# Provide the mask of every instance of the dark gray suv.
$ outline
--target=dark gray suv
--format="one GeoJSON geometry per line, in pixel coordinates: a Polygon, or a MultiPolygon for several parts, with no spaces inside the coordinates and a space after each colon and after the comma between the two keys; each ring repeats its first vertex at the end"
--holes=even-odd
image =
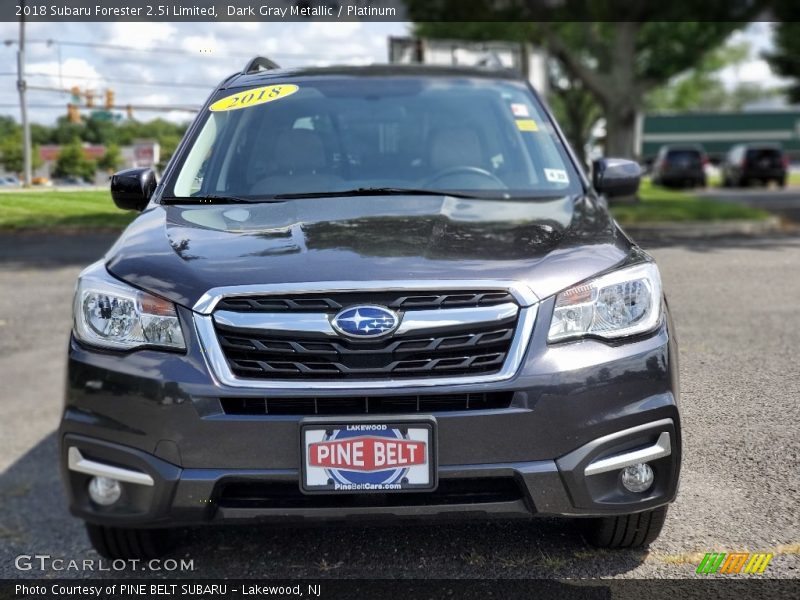
{"type": "Polygon", "coordinates": [[[105,256],[82,273],[76,289],[65,406],[59,434],[63,475],[72,513],[86,522],[91,542],[106,557],[150,557],[165,552],[171,527],[248,521],[366,520],[371,518],[557,516],[582,518],[588,541],[606,547],[642,547],[657,537],[677,488],[681,444],[675,339],[657,267],[615,224],[602,197],[635,193],[640,169],[630,161],[603,159],[588,182],[552,117],[527,83],[506,72],[410,67],[283,69],[260,57],[219,85],[193,123],[158,183],[150,169],[127,170],[112,177],[111,192],[118,207],[142,211],[105,256]]]}

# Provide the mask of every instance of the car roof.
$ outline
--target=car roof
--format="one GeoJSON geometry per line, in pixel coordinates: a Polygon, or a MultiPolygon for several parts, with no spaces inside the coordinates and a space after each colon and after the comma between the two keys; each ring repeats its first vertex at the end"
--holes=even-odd
{"type": "Polygon", "coordinates": [[[741,145],[748,150],[754,149],[759,150],[782,150],[782,146],[777,143],[772,143],[767,142],[763,143],[746,143],[741,145]]]}
{"type": "Polygon", "coordinates": [[[425,65],[375,64],[377,65],[357,66],[339,65],[335,66],[284,68],[265,70],[252,73],[237,73],[231,76],[220,85],[218,89],[225,89],[254,86],[262,83],[294,78],[325,77],[335,76],[364,78],[401,76],[429,78],[444,77],[460,77],[524,81],[523,77],[515,70],[479,67],[441,66],[425,65]]]}

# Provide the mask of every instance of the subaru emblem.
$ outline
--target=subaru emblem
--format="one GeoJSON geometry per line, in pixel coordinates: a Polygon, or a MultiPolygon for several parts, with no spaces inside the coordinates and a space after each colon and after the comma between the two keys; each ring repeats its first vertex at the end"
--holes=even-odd
{"type": "Polygon", "coordinates": [[[396,330],[400,322],[399,316],[393,311],[381,306],[373,305],[362,305],[345,308],[333,317],[332,325],[337,332],[347,337],[362,339],[376,338],[390,334],[396,330]]]}

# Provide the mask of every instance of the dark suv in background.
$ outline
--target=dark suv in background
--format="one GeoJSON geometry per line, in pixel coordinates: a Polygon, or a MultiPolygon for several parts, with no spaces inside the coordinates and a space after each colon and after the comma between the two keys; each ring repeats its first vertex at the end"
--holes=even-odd
{"type": "Polygon", "coordinates": [[[787,179],[787,173],[789,164],[788,157],[783,151],[780,145],[774,144],[741,144],[733,147],[727,154],[721,167],[722,173],[722,186],[727,187],[746,187],[753,183],[760,183],[764,185],[774,182],[781,187],[785,187],[787,179]]]}
{"type": "Polygon", "coordinates": [[[659,151],[654,161],[652,171],[652,182],[657,185],[676,187],[705,187],[707,183],[705,168],[708,163],[708,159],[704,150],[700,146],[692,145],[690,146],[662,146],[659,151]]]}
{"type": "Polygon", "coordinates": [[[62,471],[72,513],[86,521],[91,542],[104,557],[149,557],[165,551],[169,528],[200,524],[462,517],[581,517],[588,540],[603,547],[642,547],[657,537],[678,487],[681,440],[675,339],[657,265],[619,229],[599,195],[630,195],[639,187],[639,166],[627,160],[602,159],[588,182],[558,127],[527,82],[510,73],[488,70],[388,66],[282,69],[259,57],[214,89],[158,182],[150,169],[131,169],[113,176],[110,190],[118,207],[142,211],[103,257],[84,271],[77,284],[64,411],[59,434],[62,471]]]}

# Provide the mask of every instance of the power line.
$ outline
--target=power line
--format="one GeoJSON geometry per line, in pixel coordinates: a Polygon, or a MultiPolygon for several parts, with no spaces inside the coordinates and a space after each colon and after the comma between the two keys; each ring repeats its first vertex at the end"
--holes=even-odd
{"type": "MultiPolygon", "coordinates": [[[[139,53],[150,53],[195,56],[200,52],[170,47],[159,47],[143,48],[132,46],[94,42],[85,42],[69,40],[42,39],[27,40],[27,43],[44,44],[49,46],[56,45],[90,48],[139,53]]],[[[301,58],[305,59],[316,58],[326,58],[330,55],[324,55],[320,53],[269,53],[271,57],[282,58],[301,58]]],[[[203,54],[203,58],[243,58],[248,59],[253,57],[253,53],[241,53],[232,52],[221,54],[203,54]]],[[[17,43],[15,39],[7,39],[2,42],[7,46],[17,43]]]]}
{"type": "MultiPolygon", "coordinates": [[[[88,76],[64,74],[61,78],[88,81],[103,81],[133,86],[150,87],[192,88],[209,90],[215,87],[217,83],[209,83],[205,84],[201,83],[179,83],[163,81],[142,81],[100,76],[88,76]]],[[[58,78],[58,74],[35,72],[28,72],[25,76],[34,77],[45,77],[58,78]]],[[[16,73],[9,73],[1,72],[0,76],[16,76],[16,73]]]]}
{"type": "MultiPolygon", "coordinates": [[[[164,105],[130,104],[131,110],[144,111],[165,112],[169,111],[190,112],[196,112],[200,109],[197,107],[170,105],[164,105]]],[[[64,110],[65,104],[48,104],[28,103],[29,108],[46,109],[57,109],[64,110]]],[[[0,108],[19,108],[19,103],[0,103],[0,108]]],[[[128,105],[122,106],[115,106],[111,109],[123,111],[127,109],[128,105]]]]}

